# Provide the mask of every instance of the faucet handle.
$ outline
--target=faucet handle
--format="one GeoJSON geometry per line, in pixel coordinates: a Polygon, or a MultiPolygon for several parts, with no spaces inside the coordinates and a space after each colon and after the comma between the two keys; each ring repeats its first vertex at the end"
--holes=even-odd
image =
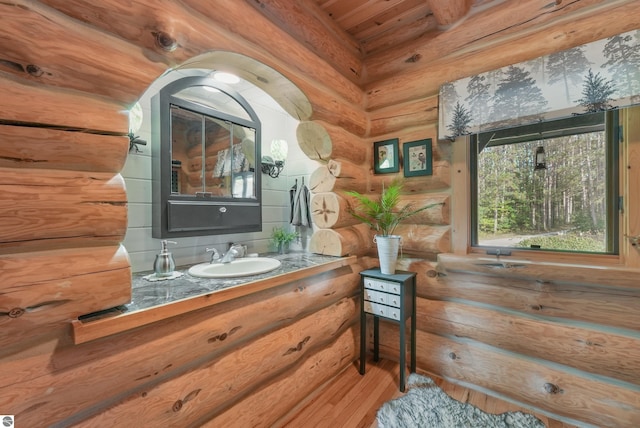
{"type": "Polygon", "coordinates": [[[216,248],[214,247],[210,248],[206,248],[206,252],[209,253],[209,252],[213,252],[211,260],[211,262],[216,261],[220,259],[220,254],[216,248]]]}
{"type": "Polygon", "coordinates": [[[236,257],[240,257],[240,258],[245,256],[247,252],[247,246],[242,244],[238,244],[232,243],[231,245],[230,243],[229,251],[233,251],[234,252],[232,254],[236,257]]]}

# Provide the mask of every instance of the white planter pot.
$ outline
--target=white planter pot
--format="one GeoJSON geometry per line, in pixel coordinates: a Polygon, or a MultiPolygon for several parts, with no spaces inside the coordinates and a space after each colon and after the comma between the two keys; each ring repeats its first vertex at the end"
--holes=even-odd
{"type": "Polygon", "coordinates": [[[401,241],[401,236],[397,235],[382,236],[376,235],[373,240],[377,244],[379,261],[380,261],[380,269],[382,274],[395,274],[397,259],[401,241]]]}

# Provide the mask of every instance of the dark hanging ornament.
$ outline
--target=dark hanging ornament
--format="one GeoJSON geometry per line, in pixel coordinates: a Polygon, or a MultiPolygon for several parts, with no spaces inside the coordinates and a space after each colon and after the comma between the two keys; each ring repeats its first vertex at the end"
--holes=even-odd
{"type": "Polygon", "coordinates": [[[547,168],[546,165],[545,153],[544,148],[543,146],[538,146],[535,153],[535,170],[543,170],[547,168]]]}

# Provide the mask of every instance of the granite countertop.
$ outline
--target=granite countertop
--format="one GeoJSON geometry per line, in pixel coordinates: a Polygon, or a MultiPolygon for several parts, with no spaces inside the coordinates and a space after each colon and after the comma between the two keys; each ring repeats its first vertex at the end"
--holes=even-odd
{"type": "Polygon", "coordinates": [[[188,275],[187,270],[191,265],[177,267],[175,270],[184,274],[178,278],[159,281],[149,281],[143,278],[153,272],[142,272],[134,274],[132,280],[132,297],[131,302],[119,308],[122,313],[136,311],[167,304],[173,302],[238,286],[255,281],[338,260],[340,257],[321,255],[302,252],[298,253],[278,254],[272,253],[262,255],[281,260],[281,266],[273,271],[261,274],[242,277],[217,279],[211,278],[201,278],[188,275]]]}

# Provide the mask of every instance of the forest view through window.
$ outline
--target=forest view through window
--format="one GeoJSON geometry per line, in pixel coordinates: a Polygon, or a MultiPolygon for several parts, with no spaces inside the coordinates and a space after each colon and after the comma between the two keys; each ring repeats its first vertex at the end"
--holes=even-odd
{"type": "Polygon", "coordinates": [[[618,189],[617,184],[617,139],[613,137],[617,132],[611,124],[616,123],[615,114],[601,112],[508,129],[480,133],[472,137],[472,163],[476,168],[472,177],[475,187],[473,194],[472,237],[473,245],[483,247],[617,254],[618,189]]]}

